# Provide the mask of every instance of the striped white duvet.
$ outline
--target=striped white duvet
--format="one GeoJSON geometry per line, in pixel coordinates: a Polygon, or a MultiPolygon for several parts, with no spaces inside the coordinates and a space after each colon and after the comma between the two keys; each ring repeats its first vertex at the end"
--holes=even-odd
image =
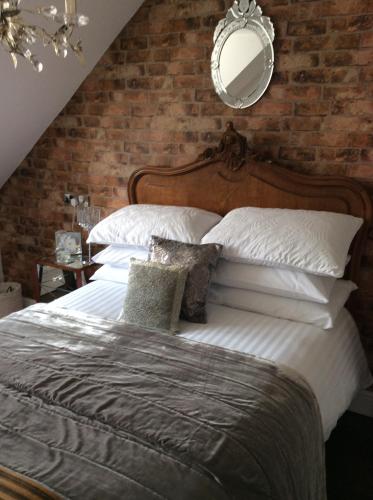
{"type": "MultiPolygon", "coordinates": [[[[337,320],[335,327],[330,330],[323,330],[307,324],[284,320],[208,303],[208,325],[203,325],[181,322],[181,336],[192,340],[220,346],[265,358],[294,369],[305,378],[313,389],[318,400],[321,412],[325,439],[328,438],[338,419],[346,410],[359,390],[371,384],[372,380],[360,342],[356,326],[348,311],[344,309],[337,320]]],[[[110,319],[117,319],[120,315],[127,285],[104,281],[96,281],[51,303],[49,307],[62,307],[110,319]]]]}

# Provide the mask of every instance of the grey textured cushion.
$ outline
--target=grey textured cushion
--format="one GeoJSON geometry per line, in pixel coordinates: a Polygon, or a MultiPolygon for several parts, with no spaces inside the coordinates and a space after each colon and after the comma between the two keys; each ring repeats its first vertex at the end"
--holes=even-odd
{"type": "Polygon", "coordinates": [[[187,275],[187,268],[179,265],[168,266],[159,263],[142,261],[142,260],[131,259],[127,292],[123,309],[122,320],[127,323],[154,330],[176,332],[178,328],[181,304],[187,275]]]}
{"type": "Polygon", "coordinates": [[[216,266],[222,250],[222,246],[218,244],[214,244],[194,245],[152,236],[149,248],[149,257],[151,261],[171,265],[181,265],[187,267],[188,273],[181,310],[181,317],[189,321],[197,323],[206,323],[206,303],[209,285],[212,271],[216,266]]]}

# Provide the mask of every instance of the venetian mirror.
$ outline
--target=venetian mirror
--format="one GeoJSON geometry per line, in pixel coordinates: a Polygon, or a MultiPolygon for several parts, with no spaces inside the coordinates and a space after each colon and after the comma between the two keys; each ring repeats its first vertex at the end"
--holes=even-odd
{"type": "Polygon", "coordinates": [[[212,78],[216,91],[225,104],[233,108],[246,108],[257,102],[267,89],[273,74],[274,58],[273,42],[274,38],[274,28],[270,19],[262,15],[262,9],[256,4],[256,0],[235,0],[234,4],[227,14],[226,18],[220,21],[215,31],[214,38],[214,47],[212,55],[212,78]]]}

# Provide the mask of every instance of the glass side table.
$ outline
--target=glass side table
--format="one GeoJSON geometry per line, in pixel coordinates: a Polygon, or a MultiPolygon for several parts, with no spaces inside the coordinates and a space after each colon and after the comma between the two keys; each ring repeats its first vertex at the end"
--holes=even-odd
{"type": "Polygon", "coordinates": [[[75,279],[76,288],[79,288],[86,284],[97,268],[97,264],[90,262],[85,262],[80,259],[67,263],[57,262],[54,255],[54,256],[37,259],[34,264],[33,279],[33,297],[36,302],[40,301],[41,290],[43,278],[43,271],[45,266],[73,274],[75,279]]]}

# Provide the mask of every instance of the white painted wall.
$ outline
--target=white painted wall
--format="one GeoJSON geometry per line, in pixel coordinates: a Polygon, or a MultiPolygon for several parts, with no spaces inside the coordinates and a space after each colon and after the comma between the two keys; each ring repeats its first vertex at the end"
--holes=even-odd
{"type": "MultiPolygon", "coordinates": [[[[78,0],[78,10],[90,17],[90,24],[78,31],[82,40],[87,63],[82,67],[72,53],[67,59],[56,58],[51,48],[38,47],[35,51],[44,65],[43,73],[37,74],[28,62],[20,60],[18,69],[14,70],[10,57],[0,46],[0,188],[27,155],[49,125],[65,106],[111,44],[143,2],[145,0],[78,0]]],[[[37,5],[47,5],[54,3],[58,8],[63,10],[64,0],[56,0],[52,2],[48,0],[24,0],[23,5],[28,8],[37,5]]]]}

